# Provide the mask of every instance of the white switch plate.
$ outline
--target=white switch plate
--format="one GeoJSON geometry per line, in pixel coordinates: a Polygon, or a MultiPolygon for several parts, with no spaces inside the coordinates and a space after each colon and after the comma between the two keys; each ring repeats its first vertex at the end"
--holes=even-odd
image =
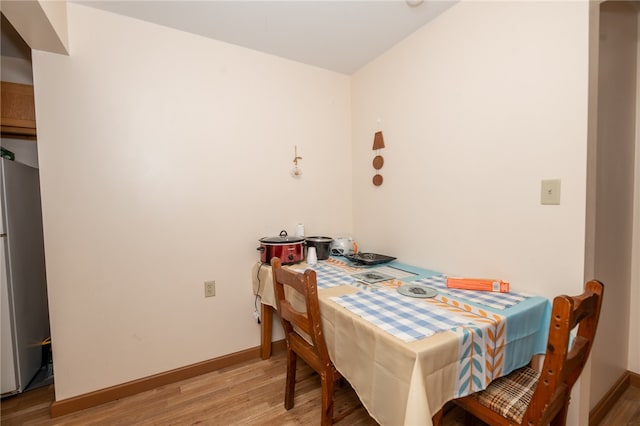
{"type": "Polygon", "coordinates": [[[561,179],[554,179],[552,180],[542,180],[541,185],[541,201],[540,201],[542,205],[560,205],[561,185],[561,179]]]}

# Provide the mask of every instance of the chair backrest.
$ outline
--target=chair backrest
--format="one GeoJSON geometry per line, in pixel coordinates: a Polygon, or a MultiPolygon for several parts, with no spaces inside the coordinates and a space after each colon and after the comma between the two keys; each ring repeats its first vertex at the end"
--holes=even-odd
{"type": "Polygon", "coordinates": [[[599,319],[602,302],[603,284],[595,279],[585,284],[585,291],[580,295],[572,297],[564,295],[554,299],[546,353],[538,384],[533,394],[531,403],[524,416],[522,424],[548,424],[561,410],[565,411],[561,416],[566,416],[566,411],[572,388],[581,373],[589,355],[595,335],[599,319]],[[570,333],[578,325],[576,336],[571,340],[570,333]]]}
{"type": "Polygon", "coordinates": [[[277,308],[281,318],[288,346],[292,337],[301,343],[307,342],[304,350],[309,352],[299,354],[309,362],[308,356],[317,358],[321,365],[329,365],[330,360],[322,329],[317,289],[316,272],[310,269],[302,273],[282,268],[280,259],[275,257],[271,261],[277,308]],[[306,306],[306,313],[295,307],[298,303],[306,306]],[[307,336],[300,335],[297,330],[302,330],[307,336]],[[285,288],[292,289],[285,292],[285,288]]]}

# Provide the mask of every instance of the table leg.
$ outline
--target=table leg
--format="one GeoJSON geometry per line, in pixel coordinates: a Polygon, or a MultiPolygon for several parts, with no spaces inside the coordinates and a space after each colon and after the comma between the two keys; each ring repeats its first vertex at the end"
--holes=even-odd
{"type": "Polygon", "coordinates": [[[271,305],[261,304],[261,358],[265,360],[270,358],[271,354],[272,331],[273,319],[273,311],[274,309],[271,305]]]}

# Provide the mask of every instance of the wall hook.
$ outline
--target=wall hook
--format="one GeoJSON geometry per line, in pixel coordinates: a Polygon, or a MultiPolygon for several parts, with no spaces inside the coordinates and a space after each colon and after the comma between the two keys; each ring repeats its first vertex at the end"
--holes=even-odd
{"type": "Polygon", "coordinates": [[[294,157],[293,161],[294,165],[293,169],[291,170],[291,174],[294,178],[298,178],[302,175],[302,171],[300,167],[298,165],[298,161],[302,159],[302,157],[298,156],[297,149],[297,144],[294,149],[294,157]]]}
{"type": "Polygon", "coordinates": [[[298,163],[298,160],[301,160],[302,158],[303,157],[298,156],[297,151],[297,144],[294,148],[294,154],[295,156],[293,162],[297,167],[298,163]]]}

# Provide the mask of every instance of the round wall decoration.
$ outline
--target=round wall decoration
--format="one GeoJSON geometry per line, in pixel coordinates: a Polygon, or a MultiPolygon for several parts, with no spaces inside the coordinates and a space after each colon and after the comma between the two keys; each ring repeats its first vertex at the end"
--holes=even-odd
{"type": "Polygon", "coordinates": [[[383,167],[384,163],[384,159],[381,155],[377,155],[373,160],[372,164],[373,164],[374,169],[379,170],[383,167]]]}

